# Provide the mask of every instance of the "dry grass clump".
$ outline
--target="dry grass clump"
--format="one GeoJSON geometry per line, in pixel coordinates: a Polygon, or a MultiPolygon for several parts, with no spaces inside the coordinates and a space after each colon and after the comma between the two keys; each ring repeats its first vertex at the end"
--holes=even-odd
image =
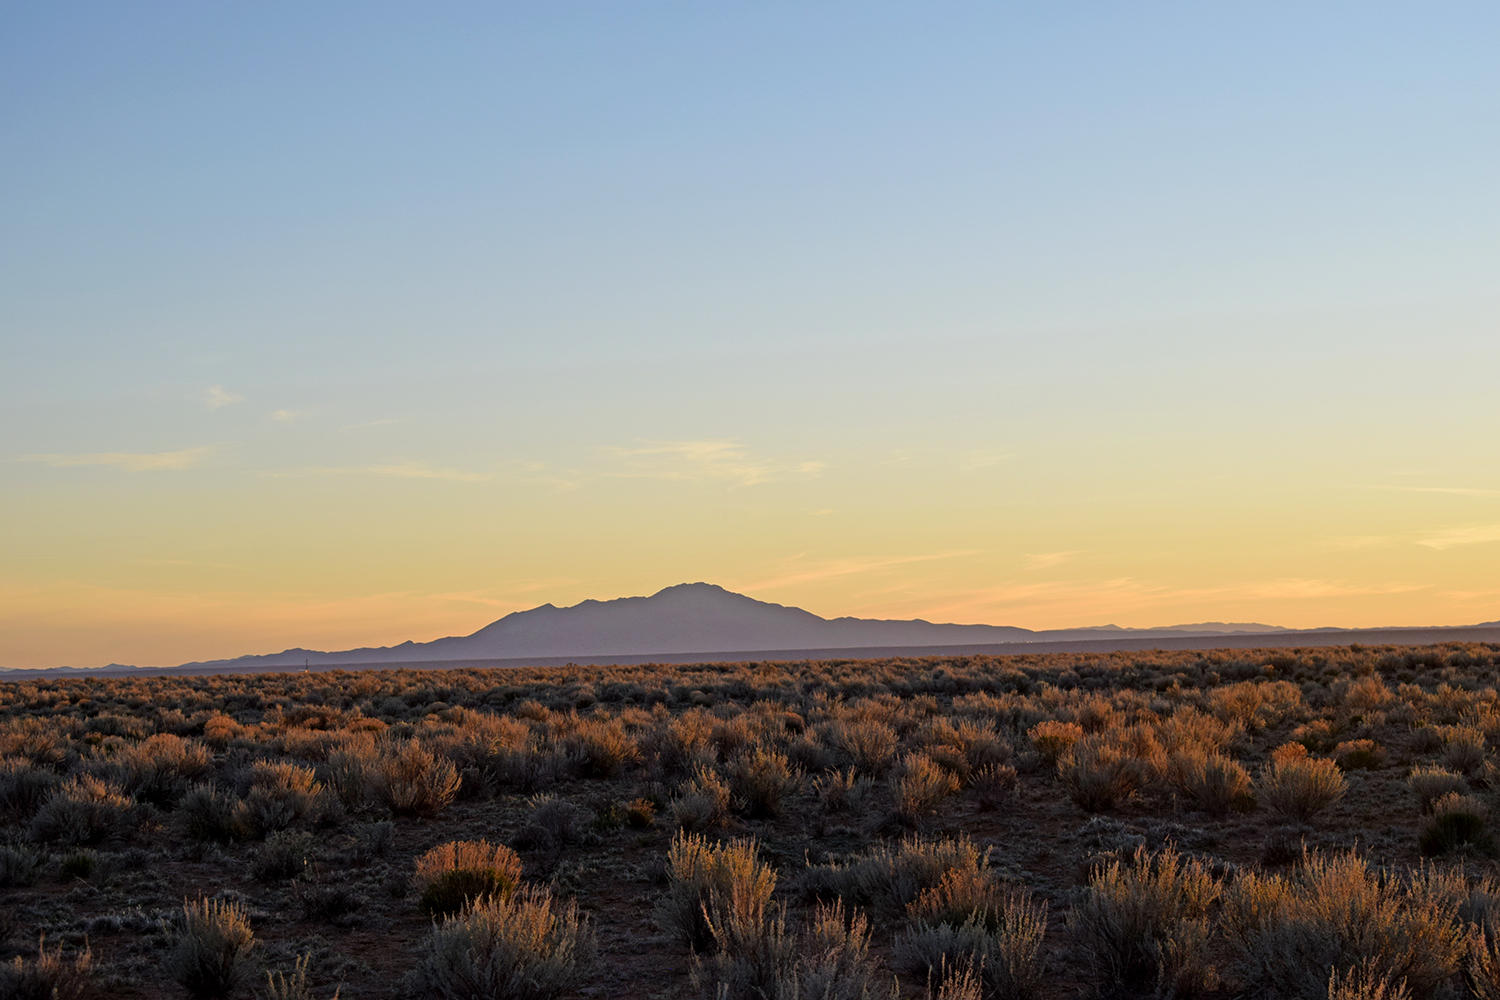
{"type": "Polygon", "coordinates": [[[249,953],[255,945],[255,939],[244,907],[239,903],[203,898],[195,903],[184,903],[184,923],[169,961],[169,970],[173,979],[195,998],[214,998],[226,996],[236,988],[247,970],[249,953]]]}
{"type": "Polygon", "coordinates": [[[1211,961],[1209,911],[1222,889],[1201,861],[1182,858],[1172,847],[1153,854],[1139,847],[1128,864],[1115,859],[1094,869],[1087,889],[1067,918],[1092,957],[1099,983],[1135,990],[1152,990],[1158,995],[1193,996],[1215,988],[1219,975],[1211,961]]]}
{"type": "MultiPolygon", "coordinates": [[[[264,994],[265,1000],[313,1000],[312,990],[307,975],[311,957],[310,951],[298,957],[294,962],[292,973],[288,975],[281,971],[266,971],[266,988],[264,994]]],[[[342,989],[335,989],[331,1000],[338,1000],[342,989]]]]}
{"type": "Polygon", "coordinates": [[[10,963],[0,966],[0,996],[10,1000],[83,1000],[96,992],[92,951],[86,946],[66,957],[60,946],[48,951],[44,937],[38,940],[36,959],[27,959],[17,956],[10,963]]]}
{"type": "Polygon", "coordinates": [[[1299,744],[1287,744],[1279,748],[1261,772],[1257,785],[1257,802],[1277,816],[1300,822],[1306,822],[1341,799],[1347,791],[1347,784],[1337,764],[1330,760],[1307,757],[1305,749],[1299,744]]]}
{"type": "Polygon", "coordinates": [[[830,770],[812,780],[812,790],[823,812],[830,814],[862,813],[874,787],[874,780],[860,775],[852,768],[841,771],[830,770]]]}
{"type": "Polygon", "coordinates": [[[508,895],[489,896],[476,902],[471,908],[433,928],[407,984],[411,995],[452,1000],[550,1000],[577,988],[593,957],[593,937],[572,903],[558,904],[546,888],[529,886],[508,895]]]}
{"type": "Polygon", "coordinates": [[[667,858],[668,889],[655,911],[656,921],[665,931],[698,952],[716,946],[716,937],[711,921],[718,921],[721,935],[754,924],[763,924],[777,880],[776,871],[759,859],[758,846],[753,840],[711,844],[700,835],[680,832],[674,836],[667,858]]]}
{"type": "Polygon", "coordinates": [[[1481,729],[1471,726],[1445,726],[1438,729],[1443,742],[1440,759],[1443,766],[1466,775],[1474,775],[1482,770],[1486,761],[1486,737],[1481,729]]]}
{"type": "Polygon", "coordinates": [[[1358,855],[1308,853],[1291,876],[1265,876],[1250,872],[1240,875],[1226,891],[1223,925],[1238,954],[1237,973],[1243,985],[1261,995],[1300,1000],[1324,997],[1327,971],[1361,966],[1391,982],[1404,981],[1415,996],[1429,997],[1462,966],[1468,950],[1468,932],[1458,920],[1459,905],[1468,893],[1462,877],[1423,867],[1404,876],[1385,870],[1372,871],[1358,855]]]}
{"type": "Polygon", "coordinates": [[[33,838],[42,842],[70,846],[94,844],[125,833],[134,826],[135,818],[132,800],[123,794],[118,786],[92,775],[81,774],[54,789],[32,818],[30,831],[33,838]]]}
{"type": "Polygon", "coordinates": [[[507,896],[515,891],[521,883],[522,863],[517,854],[507,846],[479,840],[475,841],[452,841],[433,847],[415,860],[414,885],[419,894],[419,906],[431,916],[445,916],[459,912],[476,899],[507,896]]]}

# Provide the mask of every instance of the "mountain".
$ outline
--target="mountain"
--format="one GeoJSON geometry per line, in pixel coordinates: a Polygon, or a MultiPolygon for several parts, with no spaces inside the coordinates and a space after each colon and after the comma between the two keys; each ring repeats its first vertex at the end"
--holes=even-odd
{"type": "Polygon", "coordinates": [[[703,653],[746,653],[793,650],[955,646],[1097,638],[1101,633],[1172,637],[1283,631],[1273,626],[1214,623],[1158,629],[1131,629],[1109,626],[1040,632],[1013,626],[942,624],[919,620],[891,620],[845,617],[826,619],[801,609],[757,600],[709,583],[672,585],[648,597],[590,600],[565,608],[549,604],[507,615],[469,635],[442,638],[428,642],[327,652],[294,648],[280,653],[187,664],[191,667],[296,667],[314,665],[703,653]]]}

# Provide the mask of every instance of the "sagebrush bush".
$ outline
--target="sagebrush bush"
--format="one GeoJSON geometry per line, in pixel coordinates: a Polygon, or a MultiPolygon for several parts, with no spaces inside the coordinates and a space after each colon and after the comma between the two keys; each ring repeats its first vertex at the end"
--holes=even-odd
{"type": "Polygon", "coordinates": [[[134,826],[135,815],[132,801],[117,786],[91,775],[78,775],[54,790],[34,815],[30,827],[32,837],[39,841],[64,845],[94,844],[125,833],[134,826]]]}
{"type": "Polygon", "coordinates": [[[813,792],[824,812],[831,814],[859,813],[863,810],[874,788],[874,781],[851,768],[842,771],[830,770],[813,779],[812,786],[813,792]]]}
{"type": "Polygon", "coordinates": [[[896,961],[906,968],[929,974],[976,959],[989,996],[1028,1000],[1041,994],[1044,970],[1041,949],[1047,926],[1047,904],[1035,902],[1025,890],[988,883],[976,888],[972,879],[953,880],[951,872],[940,887],[923,893],[908,909],[911,925],[896,943],[896,961]]]}
{"type": "Polygon", "coordinates": [[[1222,816],[1232,811],[1248,809],[1254,804],[1251,779],[1247,770],[1237,762],[1222,753],[1204,751],[1196,749],[1175,752],[1169,759],[1168,773],[1171,783],[1194,807],[1214,816],[1222,816]]]}
{"type": "Polygon", "coordinates": [[[1446,726],[1438,730],[1443,740],[1441,759],[1443,766],[1466,775],[1473,775],[1481,771],[1486,762],[1486,739],[1483,731],[1474,726],[1446,726]]]}
{"type": "Polygon", "coordinates": [[[990,764],[977,769],[970,775],[970,786],[974,789],[980,809],[993,810],[1011,800],[1015,793],[1018,783],[1017,768],[1008,764],[990,764]]]}
{"type": "Polygon", "coordinates": [[[27,822],[62,779],[54,771],[37,765],[22,757],[0,757],[0,824],[7,820],[27,822]]]}
{"type": "Polygon", "coordinates": [[[248,956],[256,941],[244,907],[234,902],[204,898],[194,903],[185,903],[183,911],[183,925],[169,960],[169,971],[173,979],[192,996],[198,998],[215,998],[227,996],[241,982],[248,968],[248,956]]]}
{"type": "MultiPolygon", "coordinates": [[[[310,952],[302,955],[295,959],[291,975],[281,971],[266,970],[266,979],[265,1000],[315,1000],[308,979],[308,972],[311,956],[310,952]]],[[[331,1000],[338,1000],[341,990],[336,989],[331,1000]]]]}
{"type": "Polygon", "coordinates": [[[1128,799],[1142,783],[1144,771],[1141,761],[1122,748],[1098,736],[1086,736],[1072,743],[1057,759],[1058,776],[1074,802],[1086,811],[1097,812],[1108,810],[1128,799]]]}
{"type": "Polygon", "coordinates": [[[37,957],[33,959],[14,958],[10,963],[0,966],[0,996],[8,1000],[83,1000],[96,992],[92,954],[87,946],[66,957],[60,946],[48,951],[44,938],[40,938],[37,947],[37,957]]]}
{"type": "Polygon", "coordinates": [[[1044,720],[1031,727],[1027,734],[1033,746],[1043,759],[1049,763],[1056,763],[1061,756],[1084,736],[1083,728],[1076,723],[1053,720],[1044,720]]]}
{"type": "Polygon", "coordinates": [[[176,801],[192,782],[205,775],[212,767],[212,755],[206,747],[169,733],[158,733],[122,751],[114,761],[124,791],[138,799],[164,807],[176,801]]]}
{"type": "Polygon", "coordinates": [[[550,794],[540,794],[532,798],[530,812],[517,840],[519,846],[553,850],[583,842],[590,835],[589,826],[596,818],[595,813],[586,807],[550,794]]]}
{"type": "Polygon", "coordinates": [[[174,817],[181,832],[191,839],[200,841],[225,842],[232,840],[236,832],[237,799],[212,783],[194,785],[180,799],[174,812],[174,817]]]}
{"type": "Polygon", "coordinates": [[[656,922],[669,934],[696,950],[704,950],[714,945],[715,936],[709,922],[714,913],[739,914],[742,923],[751,919],[746,914],[761,918],[767,911],[777,880],[776,871],[759,859],[758,845],[753,840],[711,844],[700,835],[680,832],[674,836],[667,858],[668,885],[666,894],[655,909],[656,922]]]}
{"type": "Polygon", "coordinates": [[[1327,1000],[1411,1000],[1411,995],[1402,980],[1392,980],[1389,975],[1366,966],[1359,966],[1350,970],[1341,978],[1337,969],[1330,972],[1327,988],[1327,1000]]]}
{"type": "Polygon", "coordinates": [[[734,758],[726,769],[732,800],[736,808],[745,815],[753,819],[780,815],[786,798],[796,793],[802,785],[802,774],[792,767],[786,755],[776,751],[758,747],[734,758]]]}
{"type": "Polygon", "coordinates": [[[592,958],[592,937],[573,903],[559,904],[545,888],[528,886],[506,896],[489,896],[434,928],[407,983],[412,995],[450,1000],[550,1000],[577,988],[592,958]]]}
{"type": "Polygon", "coordinates": [[[894,845],[882,844],[848,860],[809,867],[803,874],[800,884],[805,895],[825,899],[840,898],[850,905],[869,908],[890,916],[901,913],[926,890],[937,887],[953,872],[957,878],[981,880],[990,878],[989,851],[980,849],[968,836],[929,838],[909,836],[894,845]]]}
{"type": "Polygon", "coordinates": [[[1347,791],[1347,784],[1337,764],[1330,760],[1283,754],[1273,758],[1261,771],[1257,785],[1256,797],[1259,804],[1273,813],[1287,819],[1306,822],[1341,799],[1347,791]]]}
{"type": "Polygon", "coordinates": [[[1430,812],[1434,803],[1448,794],[1461,794],[1468,791],[1468,786],[1463,776],[1444,768],[1436,767],[1419,766],[1413,768],[1407,780],[1409,786],[1418,797],[1422,812],[1430,812]]]}
{"type": "Polygon", "coordinates": [[[1419,835],[1419,848],[1424,856],[1432,857],[1463,849],[1469,849],[1485,854],[1493,853],[1495,844],[1488,828],[1488,810],[1484,802],[1473,796],[1448,793],[1434,802],[1429,816],[1419,835]]]}
{"type": "Polygon", "coordinates": [[[480,841],[453,841],[435,846],[417,858],[415,864],[414,887],[418,890],[420,907],[431,916],[445,916],[459,912],[476,899],[492,897],[503,898],[515,892],[521,884],[522,863],[518,855],[507,846],[480,841]]]}
{"type": "Polygon", "coordinates": [[[255,879],[265,882],[294,877],[308,872],[316,853],[316,842],[312,835],[305,831],[283,830],[270,834],[252,857],[249,870],[255,879]]]}
{"type": "Polygon", "coordinates": [[[1364,738],[1339,742],[1333,749],[1333,758],[1344,771],[1359,770],[1373,770],[1382,766],[1386,758],[1385,748],[1373,740],[1364,738]]]}
{"type": "Polygon", "coordinates": [[[250,769],[250,789],[235,807],[234,824],[237,833],[248,838],[261,839],[273,832],[299,824],[313,823],[324,817],[327,804],[322,783],[317,780],[313,769],[286,762],[257,761],[250,769]]]}
{"type": "Polygon", "coordinates": [[[1293,874],[1265,876],[1246,871],[1233,881],[1225,894],[1222,926],[1238,954],[1237,973],[1242,985],[1261,994],[1295,1000],[1322,1000],[1328,970],[1363,966],[1391,981],[1404,981],[1415,996],[1430,996],[1461,967],[1467,952],[1468,933],[1457,920],[1459,905],[1469,892],[1461,876],[1423,868],[1405,874],[1372,869],[1354,853],[1326,855],[1308,852],[1293,874]]]}
{"type": "Polygon", "coordinates": [[[896,816],[903,823],[913,825],[923,817],[934,814],[946,800],[957,794],[961,787],[959,778],[937,764],[927,755],[918,753],[904,756],[891,781],[892,798],[896,816]]]}
{"type": "Polygon", "coordinates": [[[900,745],[900,739],[895,730],[885,723],[871,719],[842,718],[833,723],[828,734],[828,742],[839,751],[845,762],[863,774],[874,777],[882,775],[893,760],[900,745]]]}
{"type": "Polygon", "coordinates": [[[42,862],[42,855],[35,850],[23,844],[0,844],[0,888],[11,888],[29,885],[35,881],[42,862]]]}
{"type": "Polygon", "coordinates": [[[1200,860],[1185,859],[1170,847],[1153,854],[1139,847],[1129,863],[1113,860],[1096,868],[1085,891],[1067,918],[1092,958],[1099,983],[1178,996],[1198,995],[1216,987],[1219,978],[1208,947],[1210,932],[1208,911],[1220,894],[1221,886],[1200,860]]]}
{"type": "Polygon", "coordinates": [[[682,784],[670,804],[673,819],[677,826],[686,831],[707,831],[721,827],[728,818],[731,801],[731,793],[727,784],[711,769],[702,768],[694,772],[693,776],[682,784]]]}
{"type": "Polygon", "coordinates": [[[373,781],[376,794],[394,814],[433,817],[441,813],[457,796],[461,783],[461,778],[452,762],[438,757],[415,740],[389,742],[382,747],[375,765],[373,781]]]}

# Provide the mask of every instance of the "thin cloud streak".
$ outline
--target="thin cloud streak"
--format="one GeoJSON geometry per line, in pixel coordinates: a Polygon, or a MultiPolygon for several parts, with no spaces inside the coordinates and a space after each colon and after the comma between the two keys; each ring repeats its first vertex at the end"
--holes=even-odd
{"type": "Polygon", "coordinates": [[[1417,544],[1440,551],[1463,546],[1500,542],[1500,524],[1490,524],[1451,528],[1434,532],[1418,540],[1417,544]]]}
{"type": "Polygon", "coordinates": [[[674,481],[724,482],[737,487],[748,487],[791,478],[810,478],[821,474],[827,467],[825,462],[808,460],[785,464],[752,458],[746,448],[737,441],[725,439],[678,441],[649,441],[633,447],[607,447],[604,452],[626,468],[606,473],[610,478],[655,479],[674,481]]]}
{"type": "Polygon", "coordinates": [[[211,445],[170,451],[143,453],[121,452],[104,452],[71,454],[53,453],[22,456],[20,461],[42,464],[54,468],[99,467],[112,467],[134,472],[159,471],[180,471],[194,467],[211,457],[215,450],[211,445]]]}
{"type": "Polygon", "coordinates": [[[491,481],[494,477],[490,474],[458,469],[431,466],[417,462],[406,462],[363,466],[335,467],[317,467],[289,470],[270,471],[261,474],[269,478],[305,478],[329,476],[367,476],[404,479],[433,480],[473,483],[491,481]]]}
{"type": "MultiPolygon", "coordinates": [[[[905,565],[961,558],[978,554],[983,550],[967,549],[901,557],[849,558],[824,561],[819,565],[748,583],[735,584],[733,588],[744,592],[752,592],[836,578],[863,574],[905,565]]],[[[788,561],[797,562],[800,557],[788,561]]]]}
{"type": "Polygon", "coordinates": [[[221,385],[215,384],[204,390],[201,398],[206,407],[215,410],[244,401],[245,397],[241,394],[227,390],[221,385]]]}

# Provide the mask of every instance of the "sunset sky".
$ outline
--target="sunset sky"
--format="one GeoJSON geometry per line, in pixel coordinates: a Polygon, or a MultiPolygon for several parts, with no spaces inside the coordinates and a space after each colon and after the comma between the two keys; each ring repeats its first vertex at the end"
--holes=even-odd
{"type": "Polygon", "coordinates": [[[1464,624],[1500,618],[1500,5],[1473,4],[883,4],[9,4],[0,22],[0,666],[163,664],[302,646],[329,649],[467,633],[511,610],[636,594],[698,579],[815,612],[1047,627],[1233,620],[1294,626],[1464,624]]]}

